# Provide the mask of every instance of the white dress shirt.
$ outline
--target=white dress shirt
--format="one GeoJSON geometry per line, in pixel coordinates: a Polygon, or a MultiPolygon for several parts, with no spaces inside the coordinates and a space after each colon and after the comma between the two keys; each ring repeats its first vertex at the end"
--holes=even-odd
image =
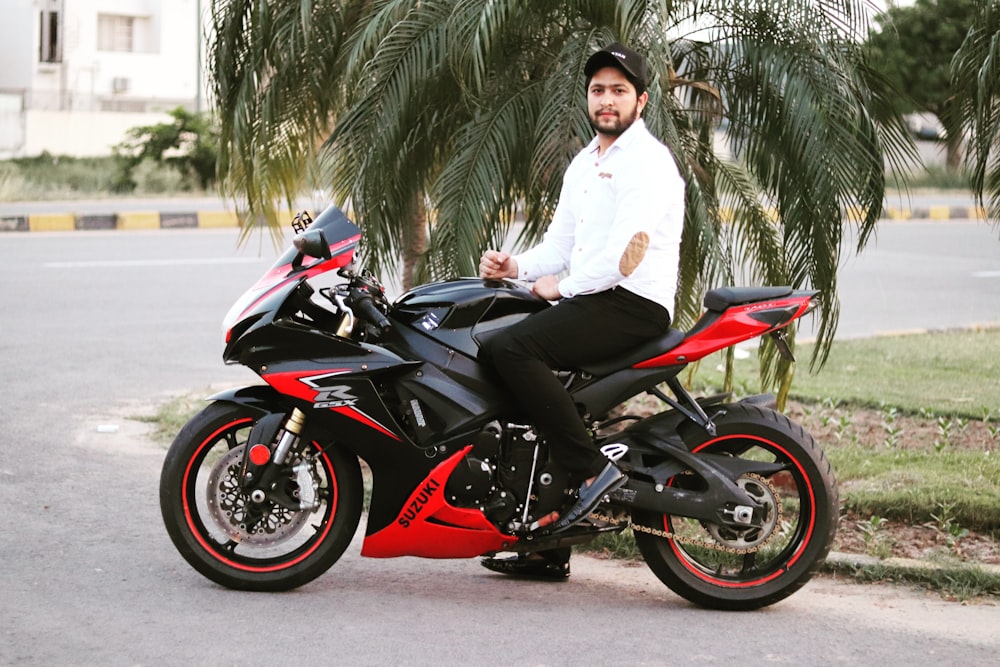
{"type": "Polygon", "coordinates": [[[598,156],[597,136],[575,157],[565,173],[559,201],[552,221],[541,244],[515,257],[521,280],[534,280],[544,275],[557,275],[568,269],[570,273],[559,282],[559,291],[563,297],[594,293],[618,286],[658,303],[673,314],[684,213],[684,184],[670,150],[650,133],[641,117],[615,140],[603,156],[598,156]]]}

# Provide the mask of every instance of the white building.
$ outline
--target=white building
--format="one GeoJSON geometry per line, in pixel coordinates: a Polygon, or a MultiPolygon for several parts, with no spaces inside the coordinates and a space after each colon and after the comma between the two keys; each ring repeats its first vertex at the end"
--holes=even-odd
{"type": "Polygon", "coordinates": [[[0,0],[0,158],[38,155],[42,152],[78,156],[107,155],[129,128],[169,120],[164,112],[181,105],[196,111],[206,107],[203,69],[204,29],[198,18],[208,0],[0,0]]]}

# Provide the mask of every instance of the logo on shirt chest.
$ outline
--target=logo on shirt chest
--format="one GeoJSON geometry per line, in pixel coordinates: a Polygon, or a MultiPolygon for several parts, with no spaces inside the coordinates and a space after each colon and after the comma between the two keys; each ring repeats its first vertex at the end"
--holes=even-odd
{"type": "Polygon", "coordinates": [[[608,172],[603,172],[603,171],[598,173],[598,177],[602,179],[607,179],[609,180],[613,177],[612,173],[608,172]]]}

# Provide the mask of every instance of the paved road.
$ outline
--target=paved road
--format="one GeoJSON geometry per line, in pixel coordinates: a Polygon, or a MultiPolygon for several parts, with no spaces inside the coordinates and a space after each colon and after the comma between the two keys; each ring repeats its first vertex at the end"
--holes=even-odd
{"type": "MultiPolygon", "coordinates": [[[[221,366],[219,320],[234,298],[269,265],[273,253],[267,243],[235,251],[233,231],[180,231],[6,234],[0,237],[0,355],[4,393],[0,421],[0,664],[80,665],[299,664],[349,660],[356,664],[567,664],[576,663],[691,664],[742,661],[823,664],[996,664],[1000,607],[952,605],[934,596],[888,587],[869,587],[821,579],[781,604],[754,614],[722,614],[693,608],[660,585],[645,568],[576,557],[573,580],[563,585],[507,581],[478,567],[475,561],[362,560],[356,543],[329,573],[299,591],[279,595],[237,593],[216,587],[189,568],[171,547],[158,516],[156,487],[164,450],[146,438],[144,425],[130,419],[172,395],[208,393],[211,385],[239,383],[253,378],[245,369],[221,366]],[[119,425],[118,433],[99,433],[100,425],[119,425]]],[[[848,265],[843,279],[845,326],[859,336],[867,330],[933,326],[938,313],[914,305],[910,288],[918,274],[953,295],[958,314],[999,321],[1000,247],[988,227],[950,223],[914,233],[886,226],[876,251],[892,260],[879,275],[883,309],[927,314],[902,326],[887,315],[873,324],[847,319],[873,291],[868,257],[848,265]]]]}
{"type": "Polygon", "coordinates": [[[1000,325],[1000,228],[983,223],[950,221],[938,222],[881,222],[876,236],[861,255],[847,255],[843,258],[839,277],[841,296],[841,315],[838,337],[854,337],[926,329],[942,329],[990,324],[1000,325]]]}

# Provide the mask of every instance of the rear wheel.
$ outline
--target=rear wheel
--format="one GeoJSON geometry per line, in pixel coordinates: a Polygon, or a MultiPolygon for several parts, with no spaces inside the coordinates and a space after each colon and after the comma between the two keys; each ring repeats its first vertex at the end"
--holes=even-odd
{"type": "Polygon", "coordinates": [[[219,584],[236,589],[270,591],[287,590],[307,583],[327,570],[344,552],[359,525],[362,503],[362,482],[358,460],[333,447],[323,449],[314,444],[289,466],[288,472],[279,479],[284,497],[296,499],[309,508],[293,510],[269,500],[254,502],[240,485],[238,477],[251,428],[260,413],[240,405],[222,402],[212,404],[193,418],[176,437],[165,459],[160,482],[160,507],[168,533],[179,552],[200,573],[219,584]]]}
{"type": "MultiPolygon", "coordinates": [[[[778,412],[750,405],[739,404],[727,406],[725,414],[716,420],[717,435],[702,434],[690,449],[694,451],[783,464],[782,470],[770,475],[745,474],[736,481],[764,510],[761,525],[738,529],[684,517],[638,512],[633,517],[637,546],[655,575],[676,593],[697,604],[718,609],[749,610],[772,604],[800,589],[820,567],[832,545],[839,517],[838,494],[833,469],[811,436],[778,412]]],[[[679,476],[670,482],[674,485],[691,484],[690,476],[679,476]]]]}

